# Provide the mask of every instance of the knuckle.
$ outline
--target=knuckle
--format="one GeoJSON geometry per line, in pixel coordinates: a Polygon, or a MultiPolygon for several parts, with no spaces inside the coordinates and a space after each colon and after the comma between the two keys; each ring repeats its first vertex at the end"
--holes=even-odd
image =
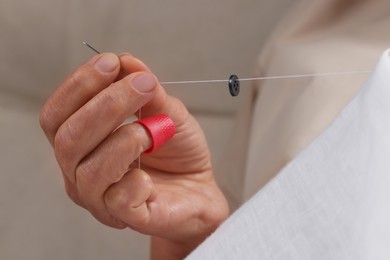
{"type": "Polygon", "coordinates": [[[50,134],[54,132],[55,132],[56,126],[53,113],[52,109],[46,104],[41,110],[39,116],[39,123],[41,127],[46,134],[50,134]]]}
{"type": "Polygon", "coordinates": [[[83,204],[79,198],[78,193],[74,186],[71,184],[67,182],[65,182],[65,190],[68,197],[76,204],[82,207],[84,207],[83,204]]]}
{"type": "Polygon", "coordinates": [[[81,69],[79,69],[75,71],[68,77],[67,81],[69,85],[75,87],[75,88],[79,88],[84,87],[89,85],[88,82],[92,77],[89,77],[92,75],[88,75],[91,73],[85,73],[85,71],[81,69]]]}
{"type": "Polygon", "coordinates": [[[123,220],[132,228],[136,230],[147,226],[150,224],[151,216],[147,208],[147,203],[148,203],[146,198],[141,198],[134,193],[133,191],[129,191],[128,186],[123,186],[119,187],[115,186],[106,191],[104,199],[108,209],[113,216],[117,216],[123,220]]]}
{"type": "Polygon", "coordinates": [[[113,190],[108,190],[106,194],[106,202],[109,208],[114,212],[127,212],[129,207],[129,198],[127,193],[125,189],[121,188],[117,188],[113,190]]]}
{"type": "Polygon", "coordinates": [[[75,202],[76,196],[74,188],[70,185],[68,184],[63,185],[65,186],[65,189],[66,193],[71,200],[75,202]]]}
{"type": "Polygon", "coordinates": [[[99,174],[98,172],[99,170],[97,166],[90,160],[86,160],[79,164],[75,171],[76,178],[77,182],[77,186],[78,185],[82,186],[85,190],[86,187],[92,187],[97,183],[99,174]]]}
{"type": "Polygon", "coordinates": [[[72,129],[68,124],[64,123],[59,129],[56,134],[54,138],[54,148],[57,159],[60,163],[64,163],[68,161],[72,161],[77,151],[77,147],[73,140],[74,140],[73,136],[74,136],[72,129]]]}
{"type": "Polygon", "coordinates": [[[46,108],[43,108],[40,113],[39,116],[39,121],[40,127],[45,131],[43,132],[48,133],[50,128],[50,120],[47,113],[46,108]]]}
{"type": "Polygon", "coordinates": [[[39,116],[39,121],[41,128],[45,130],[49,127],[50,123],[48,112],[46,106],[44,106],[41,110],[39,116]]]}
{"type": "Polygon", "coordinates": [[[135,123],[131,123],[133,124],[124,125],[117,129],[118,135],[121,136],[121,139],[126,140],[132,140],[131,146],[128,146],[127,149],[130,154],[135,154],[137,157],[143,150],[147,149],[150,144],[151,141],[144,128],[144,127],[139,124],[135,123]]]}
{"type": "Polygon", "coordinates": [[[96,101],[98,106],[103,107],[105,108],[107,113],[109,114],[116,115],[120,115],[124,113],[127,109],[128,105],[123,94],[122,96],[121,93],[117,91],[105,91],[100,95],[96,97],[96,101]]]}

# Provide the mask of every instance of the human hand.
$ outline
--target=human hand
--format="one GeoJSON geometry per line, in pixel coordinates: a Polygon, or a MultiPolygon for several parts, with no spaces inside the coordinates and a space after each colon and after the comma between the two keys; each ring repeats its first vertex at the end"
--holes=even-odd
{"type": "Polygon", "coordinates": [[[109,226],[116,228],[129,228],[152,236],[152,257],[164,259],[182,258],[207,237],[228,216],[228,206],[222,193],[214,181],[208,147],[201,128],[182,103],[174,97],[167,95],[148,68],[140,61],[128,54],[117,56],[111,53],[105,53],[94,57],[69,75],[52,96],[47,100],[40,114],[40,123],[53,149],[62,172],[67,193],[75,203],[88,210],[96,219],[109,226]],[[138,122],[121,126],[122,122],[142,108],[142,118],[157,114],[167,114],[172,118],[176,126],[176,135],[152,154],[142,154],[142,170],[136,167],[140,154],[151,146],[151,140],[144,128],[138,122]]]}

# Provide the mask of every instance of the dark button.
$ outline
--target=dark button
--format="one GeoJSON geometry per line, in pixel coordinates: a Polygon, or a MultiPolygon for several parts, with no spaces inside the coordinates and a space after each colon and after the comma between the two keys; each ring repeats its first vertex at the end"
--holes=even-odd
{"type": "Polygon", "coordinates": [[[234,75],[231,75],[228,81],[228,85],[231,96],[238,96],[238,95],[240,91],[240,84],[238,76],[233,74],[234,75]]]}

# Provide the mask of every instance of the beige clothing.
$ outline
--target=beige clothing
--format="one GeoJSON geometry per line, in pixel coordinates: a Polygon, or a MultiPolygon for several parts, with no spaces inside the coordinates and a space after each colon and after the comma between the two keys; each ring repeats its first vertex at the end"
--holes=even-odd
{"type": "MultiPolygon", "coordinates": [[[[247,95],[245,104],[238,115],[234,139],[228,153],[219,168],[222,186],[231,199],[234,208],[252,196],[272,178],[326,127],[357,91],[367,78],[368,74],[327,77],[309,77],[305,78],[262,81],[253,88],[251,95],[247,95]]],[[[257,72],[259,76],[266,76],[368,70],[372,70],[382,53],[390,44],[390,35],[386,33],[390,25],[390,2],[385,0],[347,1],[334,0],[330,1],[313,1],[305,0],[300,2],[284,20],[263,50],[259,60],[257,72]]]]}
{"type": "Polygon", "coordinates": [[[386,260],[390,258],[390,209],[389,205],[390,187],[390,120],[388,116],[390,93],[390,48],[383,54],[369,79],[326,129],[267,184],[236,211],[209,237],[197,249],[192,252],[188,259],[196,259],[227,260],[232,259],[315,260],[386,260]]]}

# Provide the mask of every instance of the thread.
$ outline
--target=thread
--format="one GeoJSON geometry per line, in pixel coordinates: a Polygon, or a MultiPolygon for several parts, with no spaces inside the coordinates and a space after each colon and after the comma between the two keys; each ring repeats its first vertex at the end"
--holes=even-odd
{"type": "MultiPolygon", "coordinates": [[[[335,72],[319,73],[305,74],[283,75],[273,76],[259,77],[245,78],[241,78],[238,80],[243,81],[254,81],[271,80],[284,79],[295,78],[316,77],[339,76],[345,75],[360,74],[368,74],[373,72],[370,70],[362,70],[360,71],[351,71],[335,72]]],[[[219,80],[217,79],[215,80],[201,80],[179,81],[172,81],[160,82],[161,85],[169,85],[191,84],[214,83],[228,83],[228,79],[223,79],[219,80]]]]}
{"type": "MultiPolygon", "coordinates": [[[[242,78],[238,80],[240,81],[251,81],[272,80],[283,79],[294,78],[315,77],[336,76],[354,74],[368,74],[373,72],[370,70],[365,70],[363,71],[354,71],[334,72],[324,73],[302,74],[287,75],[277,76],[258,77],[246,78],[242,78]]],[[[213,83],[227,83],[230,81],[227,79],[224,79],[220,80],[202,80],[180,81],[174,81],[160,82],[161,85],[167,85],[190,84],[213,83]]],[[[102,53],[96,49],[92,46],[86,42],[84,40],[83,44],[98,54],[102,53]]]]}
{"type": "MultiPolygon", "coordinates": [[[[141,153],[138,158],[138,169],[141,169],[141,153]]],[[[140,108],[138,112],[138,118],[139,120],[142,119],[141,117],[142,115],[141,109],[143,108],[140,108]]]]}

